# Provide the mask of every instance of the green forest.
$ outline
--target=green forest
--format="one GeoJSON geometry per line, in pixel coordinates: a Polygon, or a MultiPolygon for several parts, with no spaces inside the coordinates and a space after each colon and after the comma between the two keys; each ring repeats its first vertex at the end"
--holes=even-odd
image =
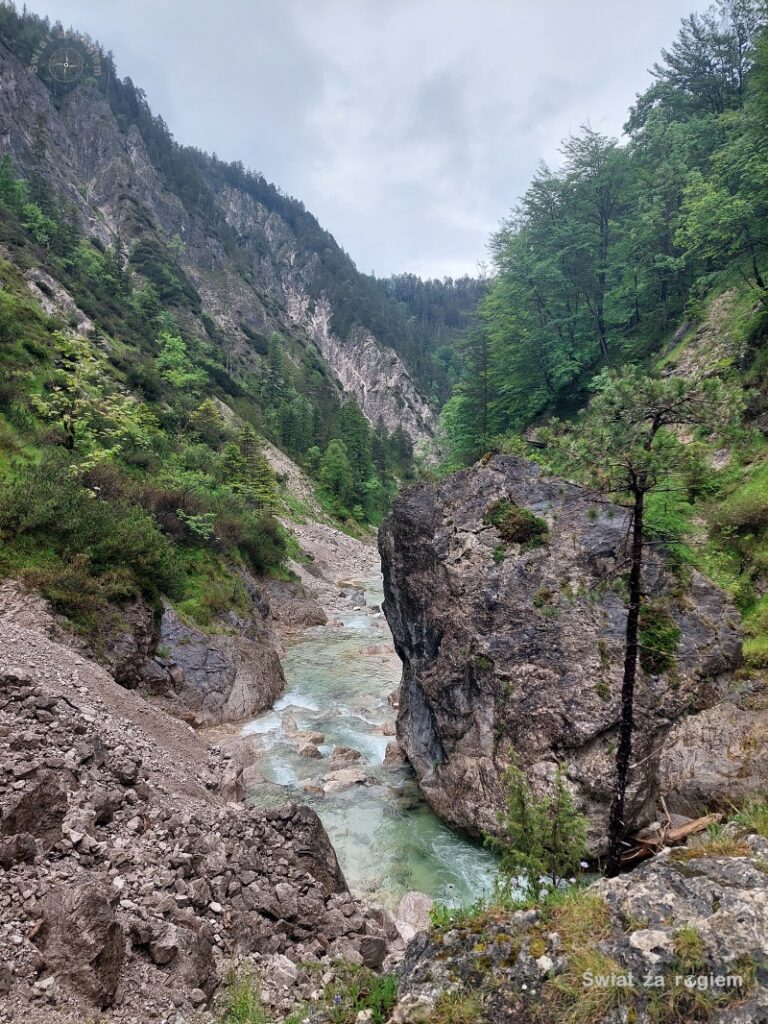
{"type": "Polygon", "coordinates": [[[632,491],[626,467],[635,468],[633,447],[644,433],[630,421],[641,405],[657,409],[664,393],[679,401],[686,379],[692,390],[708,396],[695,416],[667,429],[661,449],[651,449],[653,485],[645,497],[646,529],[669,547],[683,572],[698,568],[728,591],[744,615],[746,670],[768,666],[768,446],[765,435],[768,376],[768,39],[764,6],[754,0],[722,0],[706,12],[685,18],[678,35],[651,70],[652,82],[630,109],[621,143],[587,126],[562,143],[562,162],[556,170],[541,165],[520,203],[491,239],[494,276],[461,343],[462,376],[443,408],[441,419],[445,472],[470,464],[489,451],[519,452],[621,500],[632,491]],[[714,406],[729,407],[715,430],[714,406]]]}
{"type": "Polygon", "coordinates": [[[445,433],[456,463],[471,462],[506,434],[519,434],[541,416],[572,414],[587,400],[590,380],[602,367],[634,362],[652,369],[660,354],[668,354],[682,325],[701,321],[713,297],[731,287],[741,296],[749,323],[741,325],[755,351],[763,334],[768,262],[768,40],[762,27],[764,6],[756,0],[722,0],[715,8],[686,18],[676,39],[651,70],[652,84],[636,98],[627,119],[622,143],[588,126],[561,144],[562,164],[555,170],[542,165],[516,208],[490,240],[495,276],[465,343],[464,375],[443,412],[445,433]]]}

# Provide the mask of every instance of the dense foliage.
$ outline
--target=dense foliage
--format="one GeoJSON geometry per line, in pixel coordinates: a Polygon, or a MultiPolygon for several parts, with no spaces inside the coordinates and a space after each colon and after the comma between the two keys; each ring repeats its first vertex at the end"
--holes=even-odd
{"type": "Polygon", "coordinates": [[[342,404],[332,389],[309,388],[308,368],[291,360],[279,334],[267,341],[263,374],[234,379],[215,340],[185,335],[181,327],[191,290],[168,247],[143,245],[126,254],[119,239],[106,251],[80,233],[73,217],[42,180],[20,181],[7,161],[0,161],[0,237],[13,253],[14,263],[0,261],[0,533],[3,541],[0,572],[22,574],[83,629],[95,629],[107,609],[140,595],[153,604],[166,595],[202,624],[245,598],[240,571],[280,572],[290,542],[275,517],[284,502],[280,485],[265,455],[265,435],[272,438],[317,476],[331,514],[365,523],[383,514],[398,477],[409,476],[413,445],[403,433],[371,428],[352,399],[342,404]],[[43,297],[63,282],[93,323],[47,315],[21,276],[31,266],[43,297]]]}
{"type": "Polygon", "coordinates": [[[756,0],[721,0],[711,11],[685,19],[677,39],[652,70],[654,84],[637,98],[626,125],[627,141],[622,145],[588,126],[562,144],[563,163],[555,170],[542,165],[517,208],[491,241],[496,276],[479,309],[479,324],[467,335],[464,373],[444,411],[443,422],[454,465],[473,460],[504,434],[521,431],[545,412],[569,414],[585,402],[590,378],[604,366],[644,362],[664,345],[685,316],[695,316],[709,292],[733,282],[749,290],[755,301],[768,309],[768,42],[761,29],[763,5],[756,0]]]}
{"type": "Polygon", "coordinates": [[[379,281],[384,293],[404,307],[408,315],[408,332],[401,343],[399,350],[412,372],[424,383],[433,402],[439,406],[443,404],[460,378],[462,361],[460,341],[474,318],[475,309],[489,287],[485,279],[468,277],[423,280],[412,274],[400,274],[379,281]]]}

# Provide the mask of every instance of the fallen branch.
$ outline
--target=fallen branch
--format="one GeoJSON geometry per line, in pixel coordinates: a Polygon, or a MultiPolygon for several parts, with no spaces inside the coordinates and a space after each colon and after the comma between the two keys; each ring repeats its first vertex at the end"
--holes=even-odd
{"type": "Polygon", "coordinates": [[[622,865],[628,865],[655,855],[665,848],[680,845],[690,836],[702,832],[712,825],[719,823],[722,819],[722,815],[717,813],[710,814],[687,822],[682,825],[672,827],[669,813],[664,807],[668,820],[667,825],[659,827],[652,832],[639,833],[631,838],[632,845],[623,854],[621,860],[622,865]]]}

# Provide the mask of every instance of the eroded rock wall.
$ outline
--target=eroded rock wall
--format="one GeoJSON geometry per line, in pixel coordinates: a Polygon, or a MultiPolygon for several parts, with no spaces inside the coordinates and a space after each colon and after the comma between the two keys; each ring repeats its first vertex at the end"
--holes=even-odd
{"type": "MultiPolygon", "coordinates": [[[[381,417],[390,430],[401,424],[415,441],[426,441],[434,435],[435,415],[400,357],[367,330],[355,327],[341,336],[332,327],[334,311],[319,284],[328,272],[319,249],[308,247],[287,217],[211,172],[207,182],[218,215],[231,231],[236,244],[226,247],[211,232],[203,217],[173,191],[163,170],[154,164],[138,128],[119,124],[102,92],[84,82],[57,103],[41,79],[0,44],[0,157],[10,156],[20,174],[43,176],[62,200],[72,205],[84,230],[108,247],[119,237],[126,251],[140,238],[183,241],[178,264],[200,296],[202,310],[215,324],[217,342],[226,348],[228,363],[249,372],[259,370],[266,340],[274,330],[296,340],[323,361],[343,392],[356,395],[371,424],[381,417]]],[[[189,309],[176,311],[184,333],[211,341],[204,318],[189,309]]],[[[60,298],[61,284],[52,280],[43,281],[48,293],[60,298]]],[[[342,256],[332,237],[326,236],[328,249],[342,256]]],[[[78,314],[78,329],[87,330],[91,323],[78,314]]],[[[39,274],[32,274],[29,287],[38,291],[39,274]]],[[[65,292],[58,311],[70,304],[65,292]]]]}
{"type": "MultiPolygon", "coordinates": [[[[415,769],[426,799],[444,820],[475,833],[498,830],[497,813],[503,805],[504,773],[514,755],[537,788],[545,789],[559,762],[565,762],[578,807],[589,817],[592,847],[603,846],[613,783],[626,617],[621,575],[625,572],[626,514],[579,487],[545,475],[534,463],[512,456],[498,456],[436,484],[417,486],[400,496],[380,532],[386,599],[385,610],[403,666],[397,736],[415,769]],[[515,542],[499,518],[500,507],[533,527],[527,540],[515,542]]],[[[680,631],[680,641],[668,668],[657,674],[643,671],[637,691],[635,745],[628,807],[630,825],[652,817],[659,791],[659,759],[670,729],[693,712],[714,706],[723,698],[729,673],[738,663],[740,647],[736,613],[720,591],[695,572],[685,582],[665,569],[663,552],[650,548],[644,577],[646,591],[680,631]]]]}

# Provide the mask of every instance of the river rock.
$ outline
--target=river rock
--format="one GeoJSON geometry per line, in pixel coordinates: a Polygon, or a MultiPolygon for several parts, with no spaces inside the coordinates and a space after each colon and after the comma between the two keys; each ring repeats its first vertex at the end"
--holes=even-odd
{"type": "MultiPolygon", "coordinates": [[[[436,484],[423,484],[401,494],[380,531],[387,616],[403,666],[397,733],[429,804],[445,820],[475,834],[499,831],[497,816],[504,804],[504,774],[514,754],[536,790],[547,790],[559,761],[568,764],[568,779],[578,808],[589,817],[591,849],[603,849],[614,778],[614,757],[622,671],[626,607],[616,579],[625,565],[626,513],[606,506],[600,497],[553,476],[520,457],[497,456],[436,484]],[[526,544],[506,539],[490,521],[500,501],[546,523],[526,544]]],[[[627,813],[629,827],[652,820],[660,787],[659,760],[671,728],[690,714],[719,704],[741,653],[736,614],[723,593],[695,572],[684,594],[678,578],[665,570],[663,551],[648,551],[644,582],[647,593],[682,632],[672,671],[641,672],[636,699],[636,728],[627,813]]]]}
{"type": "Polygon", "coordinates": [[[367,781],[367,776],[361,769],[352,767],[339,769],[324,776],[323,792],[327,795],[332,793],[344,791],[356,785],[365,784],[367,781]]]}
{"type": "Polygon", "coordinates": [[[320,732],[309,730],[299,730],[289,736],[291,740],[300,744],[322,745],[325,741],[325,735],[320,732]]]}
{"type": "Polygon", "coordinates": [[[315,744],[307,742],[300,745],[298,749],[299,755],[306,758],[315,759],[321,759],[323,756],[320,750],[315,744]]]}
{"type": "Polygon", "coordinates": [[[402,748],[397,740],[392,740],[387,744],[384,757],[383,764],[388,767],[398,767],[407,763],[407,757],[402,748]]]}
{"type": "Polygon", "coordinates": [[[430,914],[434,905],[434,899],[418,891],[409,891],[402,897],[395,914],[395,921],[400,935],[405,942],[409,942],[415,934],[430,928],[430,914]]]}
{"type": "Polygon", "coordinates": [[[283,713],[281,721],[282,729],[286,736],[291,737],[295,736],[299,733],[298,723],[295,716],[292,712],[285,710],[283,713]]]}
{"type": "Polygon", "coordinates": [[[319,602],[307,592],[305,588],[299,584],[276,580],[268,580],[265,585],[269,597],[270,617],[281,626],[296,629],[328,624],[328,615],[319,602]]]}
{"type": "Polygon", "coordinates": [[[353,748],[342,746],[336,746],[331,754],[330,760],[331,766],[335,768],[347,765],[358,763],[364,760],[361,752],[353,748]]]}

